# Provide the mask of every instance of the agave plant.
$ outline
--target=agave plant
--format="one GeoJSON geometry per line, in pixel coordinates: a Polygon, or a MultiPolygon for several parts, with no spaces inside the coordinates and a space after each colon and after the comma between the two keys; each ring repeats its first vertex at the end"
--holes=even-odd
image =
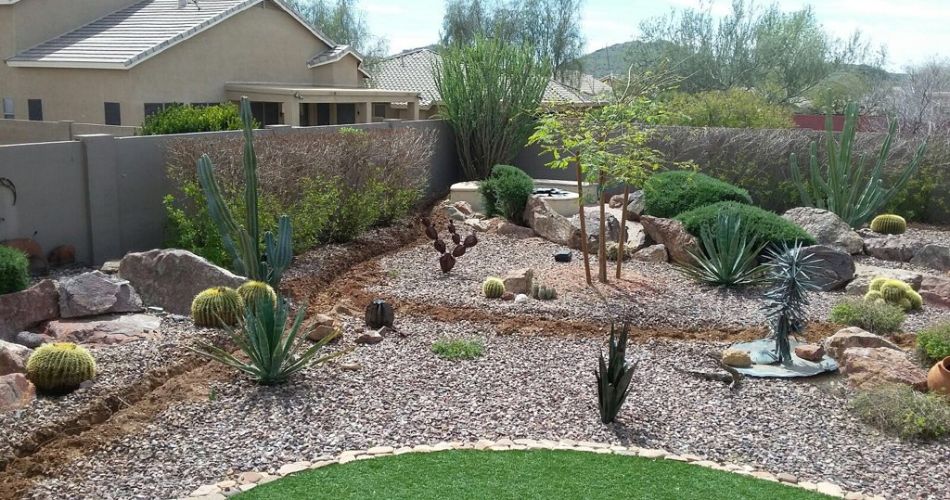
{"type": "Polygon", "coordinates": [[[236,345],[247,357],[249,361],[243,361],[229,352],[209,344],[199,342],[198,347],[191,350],[249,375],[259,383],[265,385],[272,385],[284,382],[287,378],[312,364],[320,364],[347,352],[340,351],[315,359],[319,349],[335,338],[335,334],[325,337],[299,355],[295,353],[294,349],[304,318],[306,308],[301,308],[288,331],[289,305],[279,298],[276,304],[266,297],[258,297],[254,305],[246,307],[244,319],[237,329],[226,327],[236,345]]]}
{"type": "Polygon", "coordinates": [[[789,338],[804,331],[806,323],[805,307],[809,304],[807,293],[820,288],[815,279],[820,270],[813,255],[803,251],[803,247],[798,244],[793,247],[784,247],[778,251],[770,251],[770,260],[766,265],[769,270],[769,281],[772,286],[765,294],[765,303],[763,309],[769,323],[770,331],[769,337],[775,339],[775,362],[790,364],[792,360],[789,338]]]}
{"type": "Polygon", "coordinates": [[[760,241],[756,235],[743,226],[741,218],[738,214],[719,212],[715,229],[705,226],[701,229],[700,238],[703,250],[698,252],[688,251],[694,261],[694,265],[678,266],[679,271],[698,281],[720,286],[741,286],[759,283],[764,280],[764,266],[758,263],[758,257],[765,247],[766,243],[760,241]]]}
{"type": "Polygon", "coordinates": [[[618,337],[613,324],[611,326],[607,360],[600,352],[598,369],[595,373],[598,393],[598,403],[601,419],[605,425],[614,421],[629,393],[629,386],[636,366],[626,364],[625,355],[628,337],[628,324],[624,323],[618,337]]]}

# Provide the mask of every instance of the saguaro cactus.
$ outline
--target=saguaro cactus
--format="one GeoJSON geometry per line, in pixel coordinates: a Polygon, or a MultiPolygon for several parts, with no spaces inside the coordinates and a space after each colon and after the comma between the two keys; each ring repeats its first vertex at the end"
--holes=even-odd
{"type": "Polygon", "coordinates": [[[277,236],[269,231],[265,232],[263,244],[264,252],[262,256],[259,229],[257,175],[257,160],[253,145],[253,119],[248,98],[241,99],[241,116],[245,141],[243,160],[245,176],[245,198],[246,216],[244,225],[239,225],[227,206],[213,173],[214,167],[209,156],[205,153],[198,161],[198,179],[206,196],[209,213],[221,235],[223,243],[233,261],[232,271],[255,281],[263,281],[277,289],[283,272],[289,267],[292,257],[292,231],[289,217],[283,215],[279,218],[277,236]]]}

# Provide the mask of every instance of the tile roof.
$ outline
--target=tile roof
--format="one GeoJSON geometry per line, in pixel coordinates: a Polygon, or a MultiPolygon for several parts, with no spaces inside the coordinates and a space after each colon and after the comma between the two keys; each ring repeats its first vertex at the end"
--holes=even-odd
{"type": "MultiPolygon", "coordinates": [[[[119,10],[65,34],[21,52],[6,61],[11,66],[33,66],[79,68],[128,69],[164,50],[264,1],[260,0],[200,0],[196,3],[190,0],[180,9],[178,0],[144,0],[119,10]]],[[[332,47],[336,45],[324,35],[307,24],[289,7],[281,0],[272,0],[276,5],[285,10],[297,20],[306,25],[315,36],[332,47]]]]}
{"type": "MultiPolygon", "coordinates": [[[[371,67],[370,71],[373,75],[371,85],[376,88],[395,90],[415,91],[420,93],[421,99],[420,104],[424,109],[442,100],[437,89],[433,75],[433,69],[441,57],[432,49],[422,48],[403,52],[380,61],[371,67]]],[[[545,90],[543,101],[548,103],[557,102],[591,102],[591,97],[571,88],[552,79],[545,90]]]]}
{"type": "Polygon", "coordinates": [[[599,96],[612,91],[612,88],[608,84],[592,75],[576,71],[567,71],[557,79],[560,83],[590,96],[599,96]]]}

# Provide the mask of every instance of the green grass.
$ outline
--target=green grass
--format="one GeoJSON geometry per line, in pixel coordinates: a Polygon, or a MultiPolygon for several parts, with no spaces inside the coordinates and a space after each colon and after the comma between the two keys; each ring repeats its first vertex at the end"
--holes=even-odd
{"type": "Polygon", "coordinates": [[[442,338],[433,343],[431,347],[433,353],[444,359],[451,360],[465,360],[474,359],[482,355],[484,346],[482,342],[477,340],[442,338]]]}
{"type": "Polygon", "coordinates": [[[329,466],[305,472],[262,485],[236,497],[243,500],[264,499],[517,499],[669,499],[673,500],[758,499],[780,500],[793,499],[824,499],[828,497],[789,486],[679,462],[583,452],[543,450],[498,452],[467,450],[431,453],[413,453],[329,466]]]}

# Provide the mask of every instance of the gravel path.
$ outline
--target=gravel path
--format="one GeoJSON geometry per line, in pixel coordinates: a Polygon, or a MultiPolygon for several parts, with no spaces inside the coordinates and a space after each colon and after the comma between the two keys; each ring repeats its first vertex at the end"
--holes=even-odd
{"type": "MultiPolygon", "coordinates": [[[[479,244],[464,255],[450,274],[444,276],[438,268],[437,254],[428,244],[411,247],[380,260],[387,279],[371,290],[424,303],[431,303],[487,309],[511,314],[524,313],[563,319],[605,321],[625,317],[641,326],[657,326],[690,329],[724,327],[742,328],[764,325],[765,317],[760,311],[763,288],[725,289],[701,285],[675,271],[672,265],[631,261],[624,262],[623,280],[614,279],[614,262],[607,263],[612,285],[590,289],[585,286],[581,253],[575,251],[573,262],[562,264],[554,262],[552,255],[562,247],[538,238],[516,240],[494,234],[481,233],[479,244]],[[553,301],[530,301],[523,304],[487,299],[479,292],[482,281],[489,276],[504,276],[509,270],[531,267],[542,283],[556,285],[560,297],[553,301]]],[[[834,304],[847,297],[843,292],[812,293],[809,316],[812,321],[826,321],[834,304]]],[[[950,319],[950,309],[929,307],[907,316],[905,330],[914,331],[934,321],[950,319]]],[[[887,267],[910,266],[861,256],[859,261],[887,267]]],[[[592,257],[592,270],[596,279],[596,257],[592,257]]]]}
{"type": "Polygon", "coordinates": [[[934,462],[950,455],[950,444],[918,445],[883,436],[857,422],[847,411],[846,398],[834,379],[815,383],[772,380],[749,380],[735,393],[722,384],[695,379],[671,370],[673,366],[702,366],[705,351],[722,349],[722,345],[655,341],[629,350],[640,366],[632,393],[616,426],[603,426],[597,417],[592,372],[601,341],[587,338],[498,336],[482,325],[461,322],[448,324],[413,318],[397,325],[409,338],[391,338],[375,346],[358,348],[344,359],[362,365],[358,371],[344,371],[334,365],[310,368],[282,387],[259,387],[236,375],[212,383],[214,396],[176,405],[158,416],[140,433],[128,435],[101,449],[87,449],[58,476],[41,481],[34,490],[35,497],[118,498],[167,498],[186,494],[201,484],[217,481],[233,471],[275,469],[293,460],[312,460],[323,454],[382,445],[404,445],[483,438],[577,439],[666,448],[673,452],[749,464],[774,472],[789,472],[804,480],[828,480],[852,490],[904,498],[950,498],[950,470],[934,462]],[[428,346],[441,335],[483,338],[486,344],[485,356],[474,361],[448,362],[433,356],[428,346]]]}

